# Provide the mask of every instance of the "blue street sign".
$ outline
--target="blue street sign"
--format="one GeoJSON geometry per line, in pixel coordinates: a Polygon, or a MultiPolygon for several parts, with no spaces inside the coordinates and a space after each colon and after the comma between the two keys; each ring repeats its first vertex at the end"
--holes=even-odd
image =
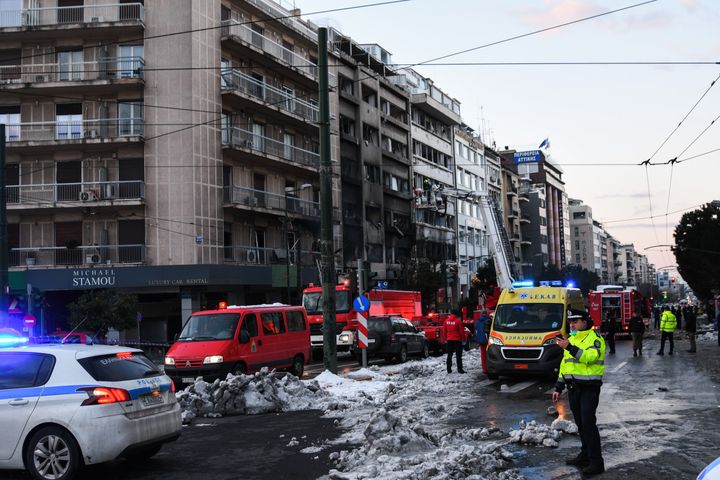
{"type": "Polygon", "coordinates": [[[387,289],[389,288],[389,284],[388,281],[377,281],[377,283],[376,288],[381,289],[387,289]]]}
{"type": "Polygon", "coordinates": [[[533,150],[529,151],[514,152],[513,157],[514,163],[518,164],[529,163],[540,163],[542,159],[542,154],[540,150],[533,150]]]}
{"type": "Polygon", "coordinates": [[[361,295],[355,298],[353,302],[353,307],[356,311],[360,313],[367,312],[370,307],[370,303],[367,297],[361,295]]]}

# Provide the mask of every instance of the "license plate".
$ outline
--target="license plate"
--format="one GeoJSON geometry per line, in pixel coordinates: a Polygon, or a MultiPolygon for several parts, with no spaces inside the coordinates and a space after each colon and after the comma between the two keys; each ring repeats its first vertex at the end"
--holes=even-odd
{"type": "Polygon", "coordinates": [[[191,377],[182,377],[181,379],[182,383],[187,384],[189,384],[194,383],[195,379],[191,377]]]}
{"type": "Polygon", "coordinates": [[[370,338],[369,340],[368,338],[368,343],[370,344],[375,343],[375,339],[370,338]]]}
{"type": "Polygon", "coordinates": [[[164,398],[160,392],[155,392],[141,397],[144,405],[147,406],[151,406],[160,404],[164,403],[164,398]]]}
{"type": "Polygon", "coordinates": [[[527,364],[514,364],[514,369],[528,369],[529,367],[529,365],[527,364]]]}

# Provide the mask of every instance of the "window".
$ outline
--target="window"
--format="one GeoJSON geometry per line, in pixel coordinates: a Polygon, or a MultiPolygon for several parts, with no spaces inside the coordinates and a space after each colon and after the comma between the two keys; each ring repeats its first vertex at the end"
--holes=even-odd
{"type": "Polygon", "coordinates": [[[355,137],[355,121],[347,117],[340,115],[340,129],[341,133],[350,136],[355,137]]]}
{"type": "Polygon", "coordinates": [[[25,388],[39,386],[45,384],[49,378],[54,364],[54,360],[53,356],[30,353],[24,353],[9,352],[5,353],[0,353],[0,371],[4,373],[0,377],[0,390],[18,388],[25,388]]]}
{"type": "Polygon", "coordinates": [[[0,106],[0,123],[6,124],[6,141],[16,141],[20,140],[21,129],[20,120],[20,106],[0,106]]]}
{"type": "Polygon", "coordinates": [[[0,0],[0,27],[5,27],[22,26],[22,0],[0,0]]]}
{"type": "Polygon", "coordinates": [[[367,181],[374,184],[378,184],[378,185],[382,183],[381,175],[381,171],[379,167],[374,165],[366,165],[366,177],[367,181]]]}
{"type": "Polygon", "coordinates": [[[140,78],[142,75],[143,45],[123,45],[119,47],[119,55],[117,69],[118,69],[117,74],[118,78],[140,78]]]}
{"type": "Polygon", "coordinates": [[[579,227],[574,227],[574,236],[579,236],[579,227]]]}
{"type": "Polygon", "coordinates": [[[78,139],[82,137],[83,123],[82,104],[78,103],[74,104],[60,104],[56,105],[56,139],[61,140],[78,139]]]}
{"type": "Polygon", "coordinates": [[[305,319],[301,311],[287,311],[286,315],[288,326],[288,332],[301,332],[306,330],[305,319]]]}
{"type": "Polygon", "coordinates": [[[377,98],[377,92],[374,90],[362,84],[362,97],[364,102],[374,107],[378,107],[377,98]]]}
{"type": "Polygon", "coordinates": [[[225,112],[221,113],[221,126],[222,144],[227,145],[231,143],[232,133],[232,115],[225,112]]]}
{"type": "Polygon", "coordinates": [[[573,212],[573,218],[576,219],[582,219],[586,218],[586,212],[582,211],[583,212],[573,212]]]}
{"type": "Polygon", "coordinates": [[[575,249],[578,250],[580,249],[580,244],[579,240],[575,240],[575,249]]]}
{"type": "Polygon", "coordinates": [[[379,145],[379,130],[367,124],[363,123],[363,138],[366,143],[366,145],[371,144],[377,146],[379,145]]]}
{"type": "Polygon", "coordinates": [[[118,382],[145,378],[162,375],[162,373],[155,364],[141,353],[130,352],[126,355],[116,354],[97,356],[87,358],[79,359],[78,362],[96,381],[113,382],[118,382]]]}
{"type": "Polygon", "coordinates": [[[255,314],[247,314],[244,318],[241,328],[241,332],[246,331],[249,337],[254,337],[258,336],[258,332],[257,319],[255,314]]]}
{"type": "MultiPolygon", "coordinates": [[[[21,81],[21,67],[22,49],[10,49],[8,50],[0,50],[0,83],[12,83],[21,81]]],[[[0,26],[2,25],[2,21],[0,18],[0,26]]],[[[0,11],[0,16],[2,15],[2,11],[0,11]]]]}
{"type": "Polygon", "coordinates": [[[281,312],[267,312],[261,314],[262,326],[264,336],[265,335],[272,335],[285,333],[285,326],[283,320],[283,316],[281,312]]]}
{"type": "Polygon", "coordinates": [[[265,47],[264,46],[264,29],[256,23],[251,24],[252,36],[252,44],[261,48],[265,47]]]}
{"type": "Polygon", "coordinates": [[[345,76],[339,75],[338,79],[340,90],[343,93],[352,96],[354,95],[354,82],[345,76]]]}
{"type": "Polygon", "coordinates": [[[139,136],[143,135],[143,120],[144,116],[143,109],[143,104],[142,100],[131,102],[118,102],[118,120],[119,136],[139,136]]]}

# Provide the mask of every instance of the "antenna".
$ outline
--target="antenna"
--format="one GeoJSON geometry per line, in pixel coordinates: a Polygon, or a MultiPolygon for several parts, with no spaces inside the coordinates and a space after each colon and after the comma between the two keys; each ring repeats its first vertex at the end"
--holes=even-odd
{"type": "Polygon", "coordinates": [[[64,344],[66,339],[71,335],[86,321],[88,317],[86,316],[62,339],[61,344],[64,344]]]}

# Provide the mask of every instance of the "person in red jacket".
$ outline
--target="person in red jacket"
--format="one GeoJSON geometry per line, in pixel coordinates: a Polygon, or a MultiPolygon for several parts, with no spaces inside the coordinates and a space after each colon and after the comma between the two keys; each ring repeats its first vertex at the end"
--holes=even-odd
{"type": "Polygon", "coordinates": [[[443,328],[446,341],[447,360],[446,363],[448,373],[452,373],[452,356],[455,352],[458,373],[465,374],[462,363],[462,356],[463,344],[465,340],[465,328],[461,318],[462,314],[459,309],[453,309],[450,315],[446,319],[443,325],[443,328]]]}

